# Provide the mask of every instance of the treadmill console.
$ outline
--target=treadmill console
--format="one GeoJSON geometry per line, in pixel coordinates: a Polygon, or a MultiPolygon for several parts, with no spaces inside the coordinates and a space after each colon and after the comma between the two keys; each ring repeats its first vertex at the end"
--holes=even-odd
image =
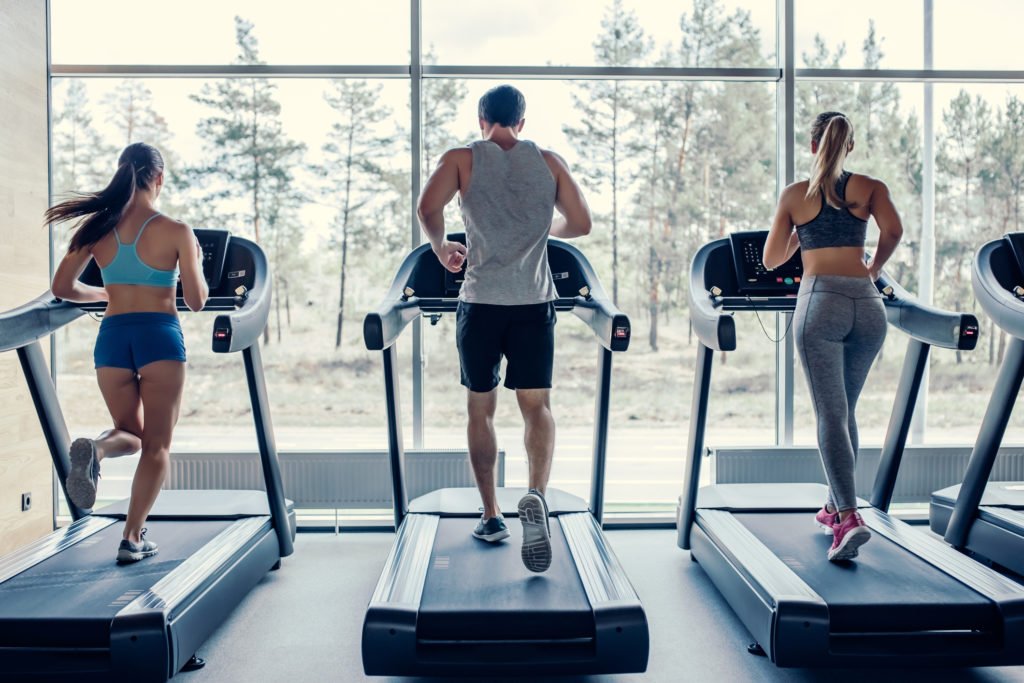
{"type": "MultiPolygon", "coordinates": [[[[454,273],[443,267],[444,280],[442,294],[442,298],[457,298],[461,287],[465,277],[467,262],[464,260],[462,267],[458,273],[454,273]]],[[[446,237],[450,241],[458,242],[465,245],[466,241],[464,234],[451,234],[446,237]]],[[[436,256],[431,252],[430,256],[434,256],[436,261],[436,256]]]]}
{"type": "MultiPolygon", "coordinates": [[[[572,298],[582,294],[581,290],[589,290],[589,286],[573,256],[565,250],[552,247],[550,243],[547,252],[549,266],[556,289],[559,298],[572,298]]],[[[442,298],[457,298],[465,278],[466,262],[457,274],[442,268],[444,279],[442,293],[442,298]]],[[[464,233],[448,234],[447,239],[465,244],[465,238],[464,233]]],[[[439,264],[432,252],[427,256],[439,264]]]]}
{"type": "Polygon", "coordinates": [[[202,229],[195,229],[195,233],[203,252],[203,265],[204,277],[208,286],[212,290],[220,283],[223,277],[223,273],[230,233],[226,230],[202,229]]]}
{"type": "Polygon", "coordinates": [[[796,295],[802,276],[802,263],[799,249],[783,266],[770,270],[765,267],[762,261],[764,246],[769,231],[751,231],[747,232],[735,232],[729,235],[738,288],[739,295],[763,297],[796,295]]]}
{"type": "Polygon", "coordinates": [[[1016,285],[1024,285],[1024,232],[1018,232],[1016,233],[1007,233],[1003,238],[1009,247],[1017,267],[1016,278],[1016,285]]]}

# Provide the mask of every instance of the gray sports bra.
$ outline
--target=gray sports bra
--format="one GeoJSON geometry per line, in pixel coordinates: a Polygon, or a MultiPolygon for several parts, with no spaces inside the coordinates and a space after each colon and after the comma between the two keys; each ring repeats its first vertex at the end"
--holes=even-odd
{"type": "MultiPolygon", "coordinates": [[[[820,211],[816,217],[804,224],[796,227],[802,251],[831,247],[864,247],[866,239],[867,221],[856,217],[847,208],[838,209],[829,205],[822,195],[820,211]]],[[[837,195],[845,201],[845,189],[851,173],[844,170],[836,184],[837,195]]]]}

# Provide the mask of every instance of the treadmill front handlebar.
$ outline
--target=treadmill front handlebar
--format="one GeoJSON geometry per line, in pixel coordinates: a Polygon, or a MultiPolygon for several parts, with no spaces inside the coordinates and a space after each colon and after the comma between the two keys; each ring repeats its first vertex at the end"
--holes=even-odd
{"type": "Polygon", "coordinates": [[[714,351],[732,351],[736,349],[735,321],[732,316],[715,305],[715,300],[723,288],[708,284],[708,263],[717,249],[729,248],[728,238],[724,238],[706,244],[697,251],[692,262],[688,295],[690,307],[690,316],[694,331],[703,345],[714,351]],[[718,295],[711,294],[712,290],[717,290],[718,295]]]}
{"type": "MultiPolygon", "coordinates": [[[[422,312],[455,312],[459,300],[451,296],[437,296],[442,292],[430,292],[428,296],[416,296],[416,288],[409,284],[422,274],[424,268],[440,269],[440,264],[436,264],[428,243],[413,250],[402,263],[386,296],[376,310],[366,315],[363,326],[364,342],[367,350],[384,350],[394,344],[406,326],[422,312]]],[[[570,310],[590,327],[603,347],[612,351],[625,351],[629,344],[631,329],[628,317],[614,305],[601,286],[590,264],[578,249],[560,240],[549,239],[549,250],[556,249],[571,255],[588,285],[585,294],[570,297],[564,296],[554,300],[556,310],[570,310]]],[[[463,235],[449,235],[450,238],[464,239],[463,235]]]]}

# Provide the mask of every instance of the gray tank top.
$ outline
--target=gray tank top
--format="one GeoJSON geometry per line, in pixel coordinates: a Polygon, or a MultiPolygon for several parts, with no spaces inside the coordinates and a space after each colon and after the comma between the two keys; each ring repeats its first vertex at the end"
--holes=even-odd
{"type": "Polygon", "coordinates": [[[533,142],[521,140],[507,152],[491,141],[481,140],[471,143],[472,169],[470,184],[460,202],[467,243],[467,267],[459,298],[464,302],[500,305],[521,305],[543,303],[556,299],[557,295],[547,259],[547,240],[552,220],[556,196],[556,182],[538,147],[533,142]]]}

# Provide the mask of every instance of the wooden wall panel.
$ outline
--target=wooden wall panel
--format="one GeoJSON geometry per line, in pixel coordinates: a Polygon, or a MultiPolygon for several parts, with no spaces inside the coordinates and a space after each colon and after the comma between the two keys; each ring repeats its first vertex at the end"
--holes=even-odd
{"type": "MultiPolygon", "coordinates": [[[[8,310],[42,293],[48,287],[49,249],[47,229],[41,223],[48,199],[46,3],[39,0],[3,0],[0,15],[0,172],[0,310],[8,310]]],[[[52,464],[15,352],[0,354],[0,556],[52,531],[52,464]],[[32,508],[26,512],[21,511],[21,493],[32,493],[32,508]]]]}

